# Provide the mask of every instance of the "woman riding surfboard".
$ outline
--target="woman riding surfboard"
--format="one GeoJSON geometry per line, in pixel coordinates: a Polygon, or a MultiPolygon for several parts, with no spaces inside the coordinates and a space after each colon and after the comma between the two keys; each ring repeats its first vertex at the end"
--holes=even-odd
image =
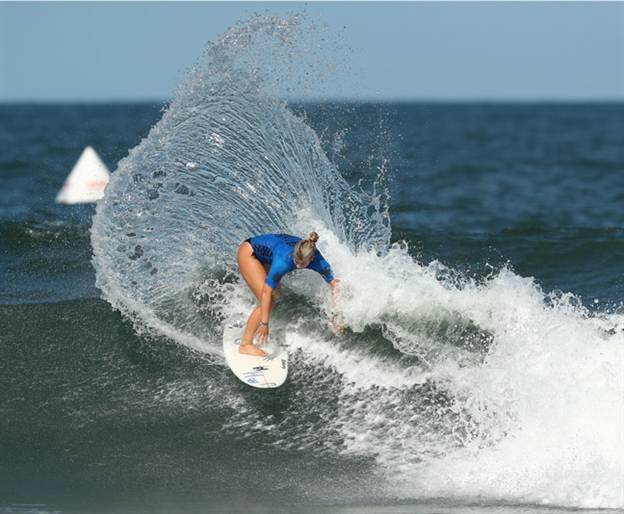
{"type": "Polygon", "coordinates": [[[296,269],[311,269],[319,273],[331,287],[335,295],[339,280],[334,277],[331,267],[316,247],[319,236],[313,231],[306,240],[287,234],[264,234],[249,238],[240,245],[237,254],[237,260],[241,274],[251,291],[261,303],[250,313],[239,349],[240,353],[264,357],[267,353],[253,344],[253,336],[258,336],[259,343],[266,343],[269,333],[269,316],[274,303],[273,292],[278,286],[281,279],[285,274],[296,269]]]}

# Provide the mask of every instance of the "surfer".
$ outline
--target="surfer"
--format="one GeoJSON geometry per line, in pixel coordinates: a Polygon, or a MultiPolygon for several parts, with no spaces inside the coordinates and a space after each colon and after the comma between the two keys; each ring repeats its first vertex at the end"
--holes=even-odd
{"type": "Polygon", "coordinates": [[[267,353],[253,344],[253,337],[258,336],[259,343],[266,343],[269,333],[269,316],[274,303],[273,291],[278,287],[280,279],[287,273],[296,269],[311,269],[321,274],[326,282],[330,284],[335,296],[339,280],[334,277],[331,267],[316,247],[319,236],[313,231],[306,240],[287,234],[264,234],[249,238],[240,245],[237,254],[237,260],[241,274],[250,289],[260,303],[250,314],[239,349],[240,353],[265,357],[267,353]]]}

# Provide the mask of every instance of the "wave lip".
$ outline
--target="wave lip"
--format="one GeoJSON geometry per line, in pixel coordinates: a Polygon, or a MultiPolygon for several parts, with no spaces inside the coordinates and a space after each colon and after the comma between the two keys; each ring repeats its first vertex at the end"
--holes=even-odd
{"type": "MultiPolygon", "coordinates": [[[[224,287],[221,279],[231,271],[237,246],[250,235],[265,232],[291,232],[307,216],[316,220],[349,245],[386,246],[390,232],[383,206],[373,204],[375,199],[351,189],[333,164],[328,160],[314,131],[271,93],[279,69],[294,68],[301,20],[256,16],[246,23],[234,27],[209,46],[203,59],[190,71],[161,120],[152,128],[148,136],[122,160],[112,177],[103,200],[98,204],[91,234],[97,283],[107,300],[141,326],[154,329],[205,353],[221,353],[215,337],[219,323],[218,317],[206,303],[205,291],[224,287]]],[[[316,227],[306,224],[304,234],[316,227]]]]}

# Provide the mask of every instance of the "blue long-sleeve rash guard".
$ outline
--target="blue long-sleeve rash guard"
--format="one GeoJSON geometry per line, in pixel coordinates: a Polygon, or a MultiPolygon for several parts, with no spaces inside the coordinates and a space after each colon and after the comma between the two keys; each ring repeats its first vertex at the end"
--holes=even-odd
{"type": "MultiPolygon", "coordinates": [[[[273,290],[277,287],[281,278],[287,273],[297,269],[293,259],[293,252],[295,246],[302,238],[286,234],[271,234],[259,235],[246,240],[252,245],[254,255],[261,263],[270,265],[270,269],[265,281],[273,290]]],[[[329,264],[317,249],[314,257],[307,267],[307,269],[312,269],[321,275],[326,282],[330,283],[334,278],[332,270],[329,264]]]]}

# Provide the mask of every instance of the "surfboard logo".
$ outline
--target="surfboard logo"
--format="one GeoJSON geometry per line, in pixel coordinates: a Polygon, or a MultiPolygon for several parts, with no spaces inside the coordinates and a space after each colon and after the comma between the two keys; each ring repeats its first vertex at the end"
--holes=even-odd
{"type": "Polygon", "coordinates": [[[262,366],[257,366],[252,368],[254,369],[252,370],[259,371],[268,371],[269,368],[262,366]]]}

